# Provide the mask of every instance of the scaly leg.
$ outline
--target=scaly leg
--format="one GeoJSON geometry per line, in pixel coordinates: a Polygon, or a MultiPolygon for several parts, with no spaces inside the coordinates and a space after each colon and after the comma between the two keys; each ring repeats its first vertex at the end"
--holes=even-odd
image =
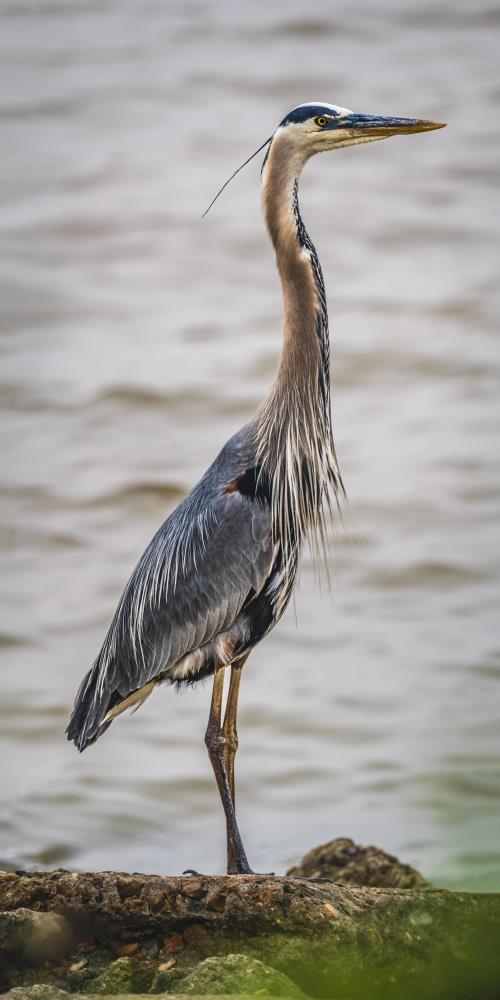
{"type": "Polygon", "coordinates": [[[247,873],[252,872],[247,859],[237,824],[231,791],[224,763],[224,737],[221,727],[221,715],[224,675],[224,669],[220,668],[215,671],[211,706],[205,740],[209,756],[214,772],[226,818],[228,874],[247,873]]]}
{"type": "Polygon", "coordinates": [[[247,658],[247,654],[231,666],[230,682],[224,717],[222,731],[224,739],[224,764],[234,807],[235,809],[235,794],[234,765],[236,752],[238,748],[238,739],[236,723],[239,690],[242,668],[247,658]]]}

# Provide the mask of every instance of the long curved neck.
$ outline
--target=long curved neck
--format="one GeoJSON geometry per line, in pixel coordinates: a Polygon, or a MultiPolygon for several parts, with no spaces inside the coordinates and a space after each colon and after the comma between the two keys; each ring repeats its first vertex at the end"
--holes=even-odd
{"type": "Polygon", "coordinates": [[[273,139],[265,165],[263,179],[263,201],[266,224],[275,250],[283,297],[283,343],[277,381],[302,385],[318,390],[318,378],[325,396],[329,399],[329,345],[327,307],[321,267],[314,247],[307,233],[300,214],[298,199],[298,181],[304,162],[303,157],[291,147],[290,139],[285,136],[273,139]]]}
{"type": "Polygon", "coordinates": [[[274,248],[283,292],[283,343],[277,376],[258,414],[257,437],[259,459],[271,478],[273,493],[273,520],[275,536],[282,544],[290,579],[301,541],[311,529],[316,530],[321,548],[324,537],[324,507],[332,508],[332,500],[342,488],[331,431],[328,321],[324,285],[318,257],[302,221],[297,198],[298,179],[305,159],[293,146],[292,140],[282,133],[273,139],[263,171],[263,200],[266,223],[274,248]]]}

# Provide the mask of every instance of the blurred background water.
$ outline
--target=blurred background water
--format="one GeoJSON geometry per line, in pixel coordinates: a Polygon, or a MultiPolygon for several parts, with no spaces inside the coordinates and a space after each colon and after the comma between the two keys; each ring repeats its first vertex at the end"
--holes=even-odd
{"type": "Polygon", "coordinates": [[[321,156],[307,167],[300,191],[303,214],[323,263],[332,321],[335,440],[350,502],[333,544],[333,597],[318,589],[307,557],[295,603],[273,635],[254,652],[244,675],[240,711],[239,812],[251,862],[259,870],[282,870],[315,844],[342,834],[395,851],[441,885],[500,889],[500,773],[499,769],[500,641],[498,626],[499,423],[498,56],[499,8],[491,3],[348,0],[280,3],[179,0],[1,0],[1,350],[3,524],[0,739],[0,865],[95,867],[165,872],[222,870],[225,858],[222,814],[203,742],[210,690],[158,691],[133,718],[124,717],[82,757],[65,741],[64,730],[78,683],[95,656],[129,571],[157,527],[231,434],[251,414],[273,377],[280,344],[280,294],[259,205],[259,162],[247,167],[204,221],[199,216],[229,172],[260,144],[291,106],[320,98],[367,112],[448,120],[449,129],[321,156]]]}

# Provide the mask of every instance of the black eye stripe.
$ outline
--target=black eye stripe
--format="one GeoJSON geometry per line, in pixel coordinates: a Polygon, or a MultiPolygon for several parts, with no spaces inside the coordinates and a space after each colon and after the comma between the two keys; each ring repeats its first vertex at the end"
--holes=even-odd
{"type": "Polygon", "coordinates": [[[337,117],[338,113],[333,108],[329,108],[321,104],[314,105],[309,104],[307,105],[301,105],[291,111],[280,123],[281,126],[286,126],[290,124],[298,124],[306,122],[315,116],[333,118],[337,117]]]}

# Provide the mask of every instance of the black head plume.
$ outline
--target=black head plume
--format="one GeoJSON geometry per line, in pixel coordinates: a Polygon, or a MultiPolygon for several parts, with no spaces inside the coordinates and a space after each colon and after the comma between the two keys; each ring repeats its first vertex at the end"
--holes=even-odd
{"type": "Polygon", "coordinates": [[[271,142],[273,136],[271,136],[247,159],[237,168],[225,182],[215,196],[202,216],[204,218],[220,195],[230,182],[236,175],[239,172],[263,149],[271,142]]]}

